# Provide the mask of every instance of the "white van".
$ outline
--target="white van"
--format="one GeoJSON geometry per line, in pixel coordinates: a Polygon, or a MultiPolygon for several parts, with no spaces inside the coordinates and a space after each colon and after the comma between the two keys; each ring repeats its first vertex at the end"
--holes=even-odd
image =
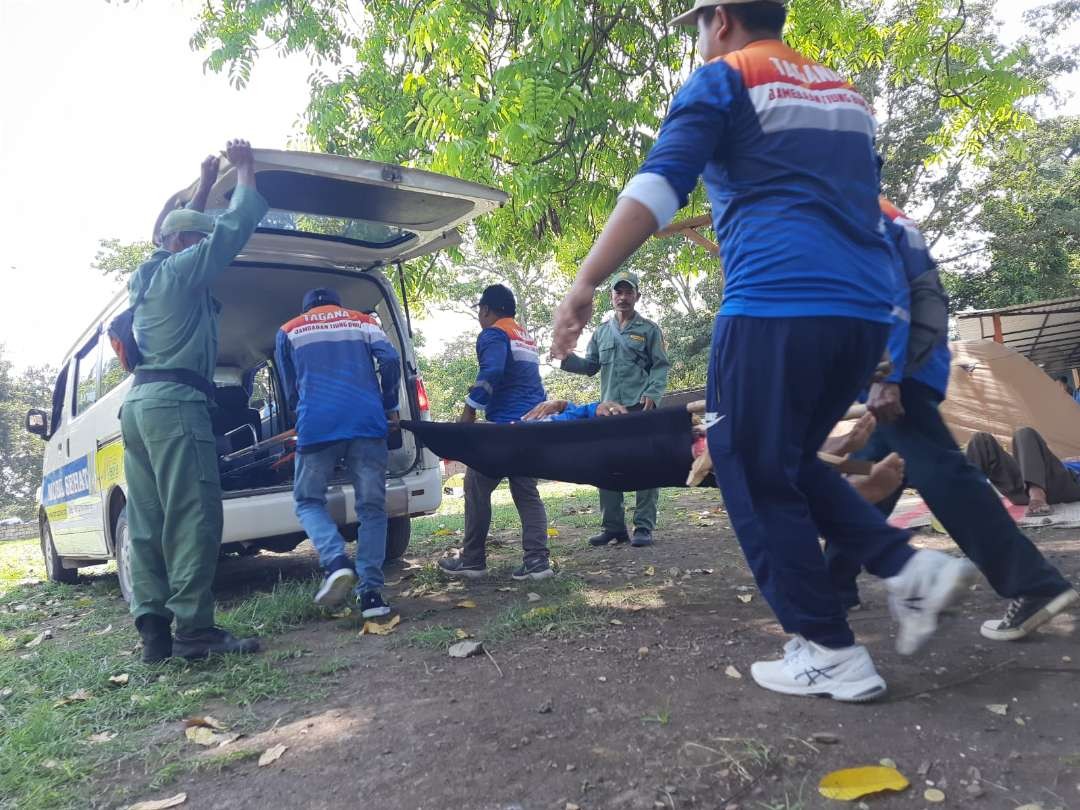
{"type": "MultiPolygon", "coordinates": [[[[458,227],[506,202],[504,192],[438,174],[337,156],[286,151],[255,150],[257,186],[271,208],[242,253],[214,285],[213,294],[222,303],[219,353],[214,380],[218,390],[212,417],[223,471],[224,549],[242,552],[264,549],[282,553],[294,549],[305,537],[292,508],[292,464],[270,465],[259,448],[281,449],[272,439],[294,427],[273,361],[276,332],[282,324],[299,314],[303,293],[314,287],[336,288],[345,306],[374,314],[402,357],[401,418],[429,419],[427,395],[417,369],[401,264],[460,242],[458,227]]],[[[61,365],[50,411],[32,410],[27,415],[26,428],[46,441],[39,519],[41,546],[50,580],[75,582],[78,568],[117,559],[121,590],[126,600],[130,594],[126,493],[119,411],[131,382],[113,353],[107,334],[109,322],[129,304],[126,291],[90,322],[61,365]]],[[[404,430],[400,448],[391,449],[387,482],[388,560],[400,558],[408,546],[411,517],[434,513],[441,501],[440,461],[404,430]]],[[[355,535],[354,491],[341,479],[328,494],[329,508],[348,538],[355,535]]],[[[226,208],[237,181],[234,169],[224,169],[206,205],[208,213],[226,208]]],[[[190,200],[195,185],[182,194],[190,200]]]]}

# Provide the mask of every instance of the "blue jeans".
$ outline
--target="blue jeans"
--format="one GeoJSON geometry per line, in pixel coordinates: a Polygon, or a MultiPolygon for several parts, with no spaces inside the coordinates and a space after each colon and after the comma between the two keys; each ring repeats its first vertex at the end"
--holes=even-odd
{"type": "MultiPolygon", "coordinates": [[[[927,385],[910,378],[902,381],[901,394],[906,415],[893,424],[880,424],[867,445],[856,456],[878,462],[892,452],[898,452],[905,460],[906,485],[915,488],[962,552],[979,568],[995,591],[1004,598],[1057,596],[1070,585],[1021,531],[982,472],[969,462],[954,440],[939,411],[942,395],[927,385]]],[[[830,575],[845,607],[860,603],[855,580],[863,565],[849,550],[828,543],[825,553],[830,575]]],[[[886,515],[891,513],[902,493],[903,487],[876,506],[886,515]]]]}
{"type": "Polygon", "coordinates": [[[706,410],[721,417],[707,432],[715,474],[733,527],[758,586],[785,630],[832,649],[849,646],[855,642],[819,546],[819,534],[880,577],[896,576],[913,553],[907,543],[908,533],[894,528],[835,471],[817,458],[818,448],[872,374],[885,346],[888,325],[841,317],[769,318],[718,316],[714,330],[706,410]]]}
{"type": "Polygon", "coordinates": [[[382,567],[385,559],[387,532],[386,497],[385,493],[388,452],[386,438],[358,438],[336,443],[319,451],[296,454],[294,488],[295,510],[300,523],[318,551],[320,564],[327,569],[340,558],[346,556],[344,539],[326,507],[326,495],[337,461],[343,459],[355,490],[356,510],[359,522],[355,567],[359,578],[357,593],[381,589],[384,583],[382,567]]]}

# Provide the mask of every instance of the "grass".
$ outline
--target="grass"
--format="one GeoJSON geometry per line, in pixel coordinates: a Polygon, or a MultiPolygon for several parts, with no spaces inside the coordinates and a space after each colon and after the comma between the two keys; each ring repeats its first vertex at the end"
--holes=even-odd
{"type": "Polygon", "coordinates": [[[402,635],[400,643],[405,645],[432,650],[444,650],[459,640],[456,629],[445,625],[433,625],[426,627],[413,629],[402,635]]]}
{"type": "Polygon", "coordinates": [[[243,762],[258,758],[262,752],[256,749],[247,749],[234,751],[221,755],[198,759],[170,762],[159,769],[154,775],[148,787],[152,790],[157,790],[174,782],[183,777],[202,773],[207,774],[218,774],[232,766],[243,762]]]}
{"type": "Polygon", "coordinates": [[[541,595],[541,602],[536,604],[528,603],[512,605],[487,624],[477,633],[478,637],[495,641],[507,641],[521,636],[539,633],[559,638],[564,638],[581,634],[597,627],[606,620],[608,611],[587,599],[582,580],[568,576],[561,576],[532,584],[531,590],[541,595]]]}
{"type": "MultiPolygon", "coordinates": [[[[63,808],[81,804],[96,776],[119,773],[118,761],[127,769],[155,773],[155,779],[172,778],[195,769],[229,766],[242,752],[196,762],[176,761],[192,752],[180,739],[159,740],[167,724],[200,712],[208,701],[218,699],[241,709],[294,690],[295,683],[277,656],[226,657],[194,665],[175,660],[151,668],[140,662],[135,648],[137,640],[114,575],[90,573],[76,587],[44,582],[39,548],[29,540],[0,545],[0,683],[14,690],[0,705],[0,807],[63,808]],[[55,636],[30,649],[23,646],[46,626],[55,636]],[[116,738],[104,743],[90,743],[88,737],[103,732],[115,732],[116,738]],[[128,674],[127,686],[111,686],[109,676],[128,674]],[[84,689],[87,699],[61,704],[62,699],[84,689]]],[[[281,581],[269,593],[255,593],[220,610],[218,622],[238,634],[274,635],[321,617],[323,613],[311,602],[312,580],[281,581]]],[[[319,674],[342,671],[342,659],[330,659],[319,674]]],[[[119,797],[106,793],[102,798],[111,802],[119,797]]],[[[302,698],[308,699],[319,691],[305,691],[302,698]]]]}

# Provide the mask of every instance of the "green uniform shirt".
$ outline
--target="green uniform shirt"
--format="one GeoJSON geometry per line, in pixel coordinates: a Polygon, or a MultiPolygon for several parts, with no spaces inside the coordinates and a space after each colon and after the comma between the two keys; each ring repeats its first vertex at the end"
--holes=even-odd
{"type": "Polygon", "coordinates": [[[592,376],[599,371],[601,376],[600,400],[610,400],[626,406],[633,405],[648,397],[659,403],[666,389],[670,365],[667,356],[661,330],[658,325],[637,313],[628,324],[620,330],[617,317],[613,317],[601,324],[592,335],[584,359],[572,354],[562,361],[562,370],[592,376]]]}
{"type": "MultiPolygon", "coordinates": [[[[129,299],[133,305],[138,292],[154,274],[142,302],[135,311],[134,330],[143,359],[139,370],[189,369],[212,383],[218,351],[218,321],[221,305],[210,293],[211,285],[229,266],[242,249],[268,209],[267,201],[253,187],[237,186],[228,209],[217,218],[213,232],[197,245],[174,254],[160,248],[134,272],[129,282],[129,299]]],[[[205,395],[193,387],[173,382],[156,382],[131,387],[126,400],[157,399],[205,402],[205,395]]]]}

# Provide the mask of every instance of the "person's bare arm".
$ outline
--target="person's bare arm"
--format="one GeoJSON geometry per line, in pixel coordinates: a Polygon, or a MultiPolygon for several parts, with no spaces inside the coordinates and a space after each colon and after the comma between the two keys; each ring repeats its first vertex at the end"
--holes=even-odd
{"type": "Polygon", "coordinates": [[[566,358],[573,350],[592,313],[596,289],[657,230],[657,221],[650,209],[633,198],[625,197],[619,200],[602,232],[579,269],[574,283],[555,313],[551,356],[558,359],[566,358]]]}
{"type": "Polygon", "coordinates": [[[237,170],[237,186],[248,186],[252,188],[256,187],[253,151],[249,142],[243,139],[235,139],[227,142],[226,149],[226,156],[229,161],[237,170]]]}
{"type": "Polygon", "coordinates": [[[187,204],[187,208],[201,212],[205,211],[207,201],[211,190],[218,177],[220,162],[220,158],[211,154],[205,158],[201,165],[200,180],[192,200],[187,204]]]}
{"type": "Polygon", "coordinates": [[[549,400],[540,403],[523,415],[521,421],[536,421],[541,420],[549,416],[563,413],[566,409],[568,404],[568,400],[549,400]]]}

